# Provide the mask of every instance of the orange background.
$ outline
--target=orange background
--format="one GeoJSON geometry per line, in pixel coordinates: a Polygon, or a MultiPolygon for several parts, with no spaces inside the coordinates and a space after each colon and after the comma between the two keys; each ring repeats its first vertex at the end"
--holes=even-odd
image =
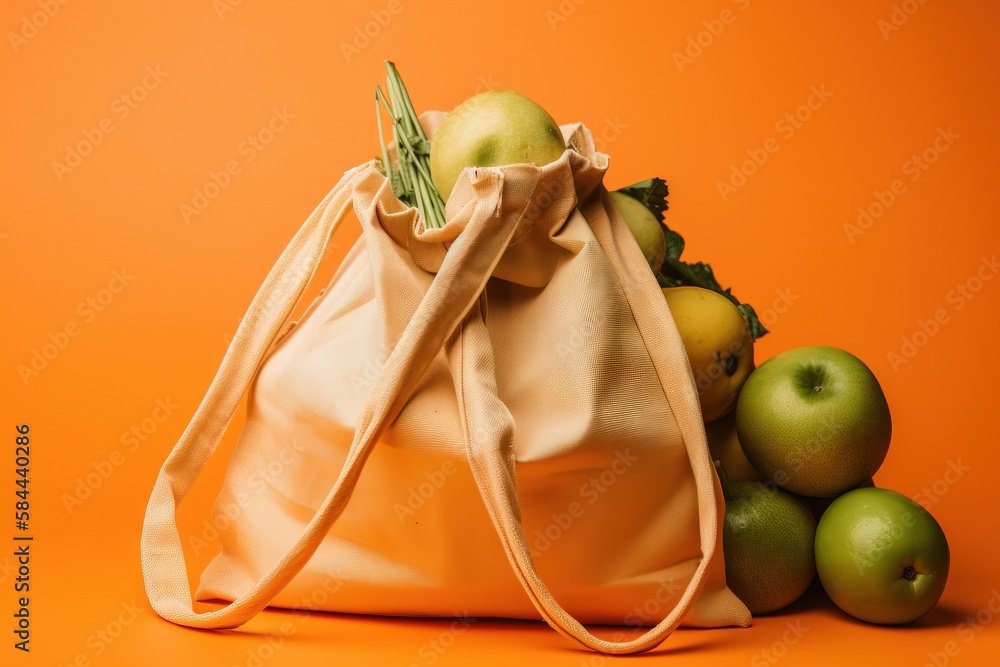
{"type": "MultiPolygon", "coordinates": [[[[969,636],[958,625],[987,606],[999,586],[995,502],[996,352],[1000,279],[969,284],[969,299],[956,293],[1000,247],[995,209],[998,99],[995,2],[900,2],[892,26],[893,1],[819,3],[707,0],[683,3],[559,0],[488,3],[400,0],[387,15],[387,1],[131,3],[15,1],[1,9],[4,144],[0,263],[4,315],[0,412],[5,486],[12,487],[14,424],[28,422],[32,437],[32,653],[12,649],[12,547],[0,549],[0,652],[4,664],[249,664],[289,615],[269,611],[237,632],[215,633],[183,629],[161,621],[145,604],[138,557],[138,534],[152,481],[211,380],[244,309],[287,240],[344,170],[375,155],[373,92],[387,57],[398,63],[418,109],[447,109],[488,85],[517,89],[543,104],[559,122],[588,123],[613,159],[606,181],[613,188],[661,174],[672,187],[667,222],[687,238],[689,258],[710,260],[721,280],[757,309],[773,331],[756,345],[758,361],[801,344],[836,344],[862,357],[880,378],[894,413],[894,444],[875,482],[913,496],[938,486],[930,507],[950,538],[952,575],[939,608],[913,628],[881,628],[852,621],[817,593],[745,630],[679,631],[648,659],[699,664],[770,664],[766,651],[788,664],[909,664],[990,664],[999,645],[995,623],[969,636]],[[239,173],[187,224],[179,207],[233,159],[239,173]],[[718,185],[771,138],[779,148],[724,200],[718,185]],[[37,375],[22,379],[18,369],[69,325],[76,332],[37,375]],[[896,200],[859,236],[844,228],[897,180],[896,200]],[[253,159],[241,143],[267,125],[276,108],[294,116],[253,159]],[[903,364],[890,358],[941,308],[946,321],[903,364]],[[111,473],[80,505],[66,508],[65,495],[114,456],[111,473]],[[916,181],[911,160],[950,128],[957,136],[916,181]],[[154,415],[157,400],[177,405],[143,442],[125,443],[122,435],[154,415]],[[89,132],[101,141],[67,174],[53,168],[89,132]],[[793,129],[780,120],[809,102],[813,86],[833,93],[793,129]],[[343,50],[367,24],[374,36],[355,53],[343,50]],[[120,270],[133,277],[119,293],[102,292],[120,270]],[[781,644],[789,622],[807,630],[794,644],[781,644]],[[130,623],[109,643],[100,637],[120,617],[130,623]],[[950,460],[969,467],[961,479],[945,482],[950,460]],[[146,78],[133,107],[120,99],[146,78]],[[98,313],[87,298],[106,300],[98,313]]],[[[442,655],[429,648],[450,622],[315,615],[296,626],[266,664],[492,664],[601,665],[606,659],[580,651],[542,624],[479,620],[442,655]]],[[[235,440],[236,428],[182,509],[182,533],[201,530],[235,440]]],[[[14,532],[11,509],[0,512],[4,545],[14,532]]],[[[350,247],[356,228],[340,237],[334,260],[350,247]]],[[[210,556],[206,550],[191,562],[194,577],[210,556]]],[[[15,501],[10,488],[0,491],[4,508],[15,501]]]]}

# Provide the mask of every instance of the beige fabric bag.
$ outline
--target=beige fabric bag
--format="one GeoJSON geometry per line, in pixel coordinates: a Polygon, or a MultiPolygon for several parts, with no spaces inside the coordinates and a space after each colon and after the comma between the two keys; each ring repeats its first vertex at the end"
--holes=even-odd
{"type": "MultiPolygon", "coordinates": [[[[348,171],[293,238],[255,297],[202,404],[161,470],[148,505],[141,545],[146,590],[155,611],[172,622],[200,628],[231,628],[243,624],[266,606],[300,607],[322,598],[321,608],[333,611],[395,615],[542,618],[564,635],[605,654],[637,653],[655,647],[681,623],[697,626],[750,625],[749,611],[726,587],[721,547],[721,494],[708,454],[695,385],[678,333],[654,277],[602,184],[609,157],[595,151],[591,133],[578,124],[562,127],[569,148],[558,161],[541,168],[528,165],[466,170],[448,201],[446,227],[426,230],[417,211],[400,204],[373,162],[348,171]],[[215,509],[222,550],[202,575],[196,598],[233,600],[218,611],[195,613],[175,511],[217,446],[247,390],[250,398],[246,422],[215,509]],[[329,285],[296,323],[286,321],[320,262],[332,234],[353,208],[364,231],[329,285]],[[591,635],[581,623],[654,626],[635,640],[614,643],[591,635]]],[[[428,113],[423,120],[432,131],[442,116],[428,113]]]]}

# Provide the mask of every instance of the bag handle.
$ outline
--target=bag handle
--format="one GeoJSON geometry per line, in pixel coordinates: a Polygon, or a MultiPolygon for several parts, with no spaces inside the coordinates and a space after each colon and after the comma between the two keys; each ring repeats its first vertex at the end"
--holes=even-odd
{"type": "MultiPolygon", "coordinates": [[[[690,435],[700,429],[701,415],[692,375],[689,383],[677,382],[678,374],[692,374],[683,354],[683,345],[672,319],[661,315],[665,307],[659,288],[624,223],[609,202],[602,212],[599,198],[596,204],[589,206],[587,218],[614,271],[651,356],[662,387],[681,428],[687,453],[695,478],[699,516],[701,560],[678,603],[662,621],[639,637],[629,641],[615,642],[596,637],[558,603],[536,571],[523,529],[516,489],[513,450],[514,433],[510,419],[497,419],[506,409],[497,397],[489,346],[480,345],[462,346],[462,366],[491,369],[477,376],[482,389],[463,386],[460,397],[473,393],[487,397],[483,400],[470,400],[461,407],[465,418],[467,450],[473,475],[514,571],[532,602],[547,623],[563,635],[591,649],[608,654],[630,654],[644,652],[659,645],[677,628],[702,590],[717,541],[717,509],[712,467],[704,440],[694,444],[690,435]],[[625,238],[632,248],[619,247],[619,240],[625,238]],[[641,275],[632,272],[628,266],[642,267],[641,275]],[[495,437],[499,420],[500,436],[495,437]]],[[[461,332],[463,336],[478,337],[488,335],[481,319],[471,318],[461,332]]],[[[470,381],[469,374],[463,373],[463,383],[470,381]]]]}
{"type": "MultiPolygon", "coordinates": [[[[223,608],[203,613],[195,613],[175,511],[212,456],[267,353],[316,270],[330,238],[346,216],[358,184],[375,173],[371,164],[348,171],[301,227],[273,267],[252,302],[203,401],[161,469],[147,507],[140,545],[145,588],[153,609],[166,620],[198,628],[232,628],[240,626],[266,607],[307,563],[348,503],[369,453],[386,426],[395,419],[429,365],[475,303],[513,235],[515,219],[504,223],[504,233],[478,242],[481,230],[491,228],[500,206],[502,175],[482,181],[469,225],[450,247],[439,271],[387,361],[359,421],[341,473],[296,544],[249,590],[223,608]]],[[[382,189],[390,186],[383,178],[382,189]]]]}
{"type": "MultiPolygon", "coordinates": [[[[317,519],[311,521],[304,537],[253,589],[225,607],[208,613],[195,613],[176,517],[176,508],[187,494],[215,451],[267,352],[298,301],[317,267],[331,236],[345,217],[351,201],[353,172],[347,172],[298,230],[265,279],[249,307],[233,338],[216,375],[191,421],[165,461],[155,482],[145,515],[140,546],[145,589],[152,607],[160,616],[175,623],[202,628],[235,628],[251,618],[278,592],[305,562],[306,551],[316,540],[317,519]]],[[[348,458],[342,476],[350,476],[358,467],[357,455],[348,458]]]]}

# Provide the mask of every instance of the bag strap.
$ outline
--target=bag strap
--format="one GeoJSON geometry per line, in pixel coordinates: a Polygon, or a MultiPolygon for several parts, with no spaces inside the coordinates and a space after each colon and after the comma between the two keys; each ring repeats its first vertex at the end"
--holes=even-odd
{"type": "Polygon", "coordinates": [[[266,607],[304,566],[342,513],[359,479],[365,460],[386,426],[392,422],[412,394],[426,370],[472,307],[508,244],[515,228],[512,220],[501,235],[477,242],[477,230],[489,229],[500,208],[502,175],[498,174],[482,187],[467,228],[451,246],[439,271],[386,362],[358,424],[340,475],[299,539],[253,588],[219,610],[195,613],[175,511],[212,456],[269,349],[311,279],[331,236],[349,211],[357,183],[373,174],[371,165],[348,171],[296,234],[263,283],[244,318],[203,401],[158,474],[146,513],[140,545],[145,586],[152,608],[166,620],[197,628],[231,628],[240,626],[266,607]]]}
{"type": "MultiPolygon", "coordinates": [[[[140,547],[145,588],[152,607],[161,616],[175,623],[202,628],[228,628],[240,626],[263,608],[304,563],[310,550],[317,544],[318,520],[314,517],[301,541],[249,591],[226,607],[207,613],[195,613],[181,540],[176,522],[176,508],[184,498],[211,458],[228,427],[267,352],[298,301],[317,267],[331,236],[347,214],[352,196],[352,172],[347,172],[296,233],[265,279],[237,330],[214,379],[191,421],[166,459],[155,482],[145,515],[140,547]]],[[[342,476],[351,476],[359,466],[356,458],[349,457],[342,476]]]]}
{"type": "MultiPolygon", "coordinates": [[[[493,372],[478,374],[478,382],[491,384],[480,388],[464,386],[460,398],[470,392],[486,398],[466,401],[462,410],[466,417],[467,450],[474,477],[514,571],[532,602],[548,624],[565,636],[591,649],[608,654],[640,653],[656,647],[680,624],[704,586],[708,567],[713,557],[717,538],[717,509],[712,468],[703,435],[700,439],[694,437],[703,427],[693,380],[684,383],[680,378],[691,375],[676,326],[668,316],[660,290],[623,221],[605,212],[593,207],[587,217],[613,269],[648,349],[664,392],[683,433],[687,453],[695,478],[700,525],[701,559],[679,602],[661,622],[636,639],[622,642],[613,642],[596,637],[558,603],[536,571],[523,529],[515,482],[513,447],[513,429],[510,421],[496,418],[505,409],[497,397],[493,406],[489,397],[497,395],[493,372]],[[624,238],[635,248],[619,247],[618,241],[624,238]],[[628,266],[639,266],[643,271],[634,273],[628,266]],[[496,437],[498,421],[500,436],[496,437]]],[[[472,345],[468,349],[463,345],[463,366],[493,369],[488,346],[472,345]]],[[[479,337],[487,335],[483,321],[471,317],[462,332],[462,336],[479,337]]],[[[463,372],[463,383],[469,381],[469,374],[463,372]]]]}

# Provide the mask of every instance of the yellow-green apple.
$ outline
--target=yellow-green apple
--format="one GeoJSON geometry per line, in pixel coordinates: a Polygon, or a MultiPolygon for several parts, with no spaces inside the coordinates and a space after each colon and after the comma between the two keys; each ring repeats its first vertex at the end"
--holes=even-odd
{"type": "Polygon", "coordinates": [[[814,497],[831,497],[857,487],[874,475],[886,456],[891,436],[891,421],[888,403],[879,383],[869,368],[854,355],[835,347],[815,346],[789,350],[764,362],[750,375],[740,393],[736,407],[736,421],[739,440],[748,459],[762,476],[793,492],[814,497]]]}
{"type": "Polygon", "coordinates": [[[900,624],[915,621],[927,614],[937,603],[945,587],[950,565],[949,546],[940,524],[919,504],[897,492],[878,488],[864,488],[851,491],[838,498],[827,508],[818,524],[815,541],[816,563],[819,578],[828,595],[842,610],[864,621],[882,624],[900,624]]]}
{"type": "Polygon", "coordinates": [[[792,495],[766,483],[745,481],[724,482],[723,487],[726,503],[723,540],[727,584],[754,615],[775,611],[790,604],[800,597],[812,581],[815,573],[814,550],[815,522],[808,508],[792,495]]]}
{"type": "Polygon", "coordinates": [[[635,239],[654,274],[660,271],[665,258],[667,249],[663,226],[654,214],[643,204],[637,199],[621,192],[613,191],[609,193],[616,207],[621,214],[632,235],[635,239]]]}
{"type": "Polygon", "coordinates": [[[430,148],[430,164],[432,180],[442,199],[446,202],[463,169],[467,167],[485,167],[528,163],[543,166],[557,160],[566,149],[560,129],[550,115],[534,101],[514,91],[492,90],[474,96],[462,103],[447,115],[433,135],[430,148]]]}

